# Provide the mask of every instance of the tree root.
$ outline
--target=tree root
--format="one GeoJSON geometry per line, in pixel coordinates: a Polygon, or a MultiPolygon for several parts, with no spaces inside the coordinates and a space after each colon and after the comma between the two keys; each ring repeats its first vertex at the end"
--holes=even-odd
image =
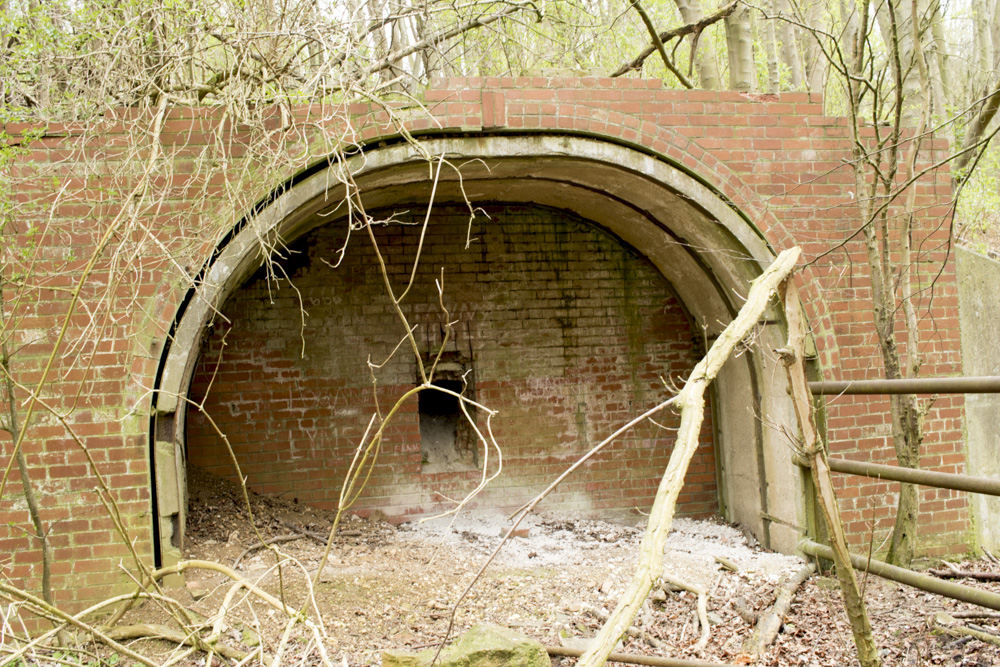
{"type": "Polygon", "coordinates": [[[710,626],[707,617],[707,595],[705,590],[699,587],[669,575],[663,574],[660,581],[667,583],[676,588],[682,589],[694,593],[697,597],[697,614],[700,627],[700,636],[696,646],[700,650],[707,646],[710,636],[710,626]]]}
{"type": "Polygon", "coordinates": [[[756,626],[760,618],[760,614],[751,608],[746,599],[742,597],[734,598],[732,605],[734,609],[747,624],[751,626],[756,626]]]}
{"type": "MultiPolygon", "coordinates": [[[[323,546],[326,544],[326,537],[317,533],[308,530],[294,523],[288,521],[280,520],[279,523],[289,529],[306,537],[323,546]]],[[[340,536],[347,536],[349,531],[339,531],[340,536]]],[[[360,536],[361,532],[356,531],[360,536]]]]}

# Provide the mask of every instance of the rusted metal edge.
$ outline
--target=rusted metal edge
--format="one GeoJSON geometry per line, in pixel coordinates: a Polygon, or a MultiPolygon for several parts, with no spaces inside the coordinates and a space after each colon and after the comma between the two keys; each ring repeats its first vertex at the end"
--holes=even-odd
{"type": "Polygon", "coordinates": [[[1000,376],[970,376],[968,377],[945,377],[911,378],[890,380],[886,379],[850,381],[818,381],[809,383],[810,391],[815,395],[864,394],[874,395],[885,394],[955,394],[978,393],[1000,393],[1000,376]]]}
{"type": "MultiPolygon", "coordinates": [[[[607,658],[608,662],[615,662],[639,665],[650,665],[656,667],[738,667],[732,663],[718,663],[695,660],[688,660],[612,652],[607,658]]],[[[550,656],[577,657],[583,656],[584,650],[562,647],[544,646],[550,656]]]]}
{"type": "Polygon", "coordinates": [[[830,469],[836,472],[858,475],[900,482],[918,484],[925,486],[978,493],[1000,497],[1000,479],[970,476],[961,474],[939,472],[830,457],[828,461],[830,469]]]}
{"type": "MultiPolygon", "coordinates": [[[[852,566],[859,571],[867,571],[883,578],[898,582],[924,591],[987,608],[1000,611],[1000,594],[943,580],[907,569],[858,555],[851,554],[852,566]]],[[[801,551],[811,556],[832,560],[834,555],[831,548],[809,540],[805,540],[799,544],[801,551]]]]}

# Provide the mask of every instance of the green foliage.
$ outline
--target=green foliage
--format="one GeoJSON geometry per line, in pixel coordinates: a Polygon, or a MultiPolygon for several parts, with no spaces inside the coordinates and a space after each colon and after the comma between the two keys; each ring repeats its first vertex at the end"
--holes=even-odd
{"type": "Polygon", "coordinates": [[[960,242],[968,245],[972,249],[983,254],[1000,249],[1000,147],[991,144],[963,188],[956,210],[956,228],[960,242]]]}

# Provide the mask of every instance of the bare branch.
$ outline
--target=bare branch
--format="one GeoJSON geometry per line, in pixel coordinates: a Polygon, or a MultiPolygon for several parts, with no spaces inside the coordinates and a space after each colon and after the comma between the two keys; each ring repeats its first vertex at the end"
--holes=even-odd
{"type": "Polygon", "coordinates": [[[655,48],[659,53],[664,64],[668,70],[674,74],[685,88],[691,89],[693,86],[684,75],[676,67],[666,52],[663,41],[656,31],[655,26],[648,14],[642,6],[639,0],[632,0],[632,6],[640,16],[649,33],[655,48]]]}
{"type": "MultiPolygon", "coordinates": [[[[655,36],[662,45],[674,38],[682,38],[687,35],[699,36],[704,29],[724,19],[734,12],[738,4],[738,0],[734,1],[695,23],[688,24],[656,34],[655,36]]],[[[631,71],[641,69],[645,60],[658,49],[655,42],[645,48],[632,60],[623,64],[609,75],[613,77],[619,77],[631,71]]]]}

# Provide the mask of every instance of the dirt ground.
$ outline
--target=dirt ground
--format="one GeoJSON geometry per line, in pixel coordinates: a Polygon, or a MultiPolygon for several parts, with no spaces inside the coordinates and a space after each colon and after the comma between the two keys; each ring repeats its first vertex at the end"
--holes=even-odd
{"type": "MultiPolygon", "coordinates": [[[[335,665],[380,665],[380,652],[387,648],[420,648],[434,645],[446,634],[451,606],[469,583],[505,527],[505,518],[479,514],[460,518],[451,527],[447,520],[394,526],[376,517],[366,520],[353,516],[345,523],[311,597],[306,575],[316,571],[322,552],[321,539],[302,537],[275,545],[292,562],[276,569],[276,554],[263,549],[244,555],[236,570],[276,595],[282,590],[291,607],[308,606],[310,619],[322,618],[329,638],[323,646],[335,665]]],[[[642,528],[627,526],[541,514],[530,518],[526,535],[514,539],[479,580],[457,612],[454,634],[485,620],[519,630],[549,645],[579,647],[600,628],[600,615],[612,609],[634,564],[642,528]]],[[[647,603],[636,623],[641,637],[628,637],[620,651],[727,663],[738,661],[742,644],[752,629],[743,616],[768,609],[780,584],[804,565],[800,559],[764,551],[737,528],[719,522],[677,519],[667,547],[665,573],[709,590],[710,640],[699,650],[695,595],[681,591],[666,591],[647,603]]],[[[926,620],[937,611],[976,611],[973,607],[870,577],[866,584],[866,600],[885,665],[1000,665],[1000,649],[977,640],[932,636],[926,620]]],[[[857,665],[835,579],[813,575],[800,590],[778,638],[759,665],[857,665]]],[[[189,470],[190,509],[185,556],[231,565],[256,541],[237,486],[197,470],[189,470]]],[[[239,595],[224,623],[223,642],[248,654],[263,642],[266,655],[275,655],[288,621],[281,613],[239,595]]],[[[333,514],[283,500],[253,495],[251,502],[259,530],[265,538],[312,533],[317,537],[329,531],[333,514]]],[[[223,574],[188,572],[185,585],[170,592],[208,620],[213,620],[231,583],[223,574]]],[[[299,624],[288,634],[281,664],[319,665],[319,649],[308,629],[299,624]]],[[[122,624],[167,622],[166,613],[149,601],[123,619],[122,624]]],[[[989,632],[1000,633],[1000,617],[962,619],[989,632]]],[[[158,650],[165,661],[176,648],[143,640],[145,650],[158,650]]],[[[1000,568],[989,560],[962,564],[965,569],[1000,568]]],[[[205,659],[193,656],[178,664],[203,665],[205,659]]],[[[553,658],[553,665],[573,665],[572,658],[553,658]]],[[[971,583],[999,591],[999,583],[971,583]]]]}

